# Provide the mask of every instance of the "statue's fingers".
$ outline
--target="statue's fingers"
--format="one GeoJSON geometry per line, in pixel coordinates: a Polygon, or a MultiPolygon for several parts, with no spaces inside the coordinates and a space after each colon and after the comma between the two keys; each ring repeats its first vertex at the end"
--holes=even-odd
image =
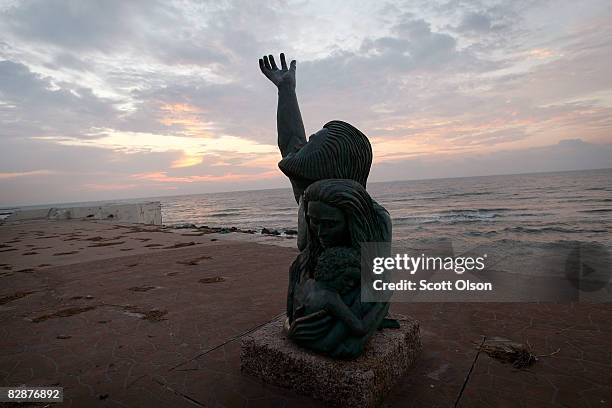
{"type": "Polygon", "coordinates": [[[269,55],[269,59],[272,69],[276,70],[278,69],[275,62],[273,55],[269,55]]]}
{"type": "Polygon", "coordinates": [[[290,69],[293,71],[297,70],[296,69],[296,60],[292,60],[290,64],[290,69]]]}
{"type": "Polygon", "coordinates": [[[321,335],[317,335],[301,336],[292,335],[291,338],[301,342],[308,342],[315,341],[321,338],[323,336],[321,335]]]}
{"type": "Polygon", "coordinates": [[[329,327],[332,322],[332,316],[325,314],[328,312],[322,310],[315,313],[305,316],[301,317],[297,319],[292,323],[291,328],[299,331],[299,330],[303,329],[308,330],[317,330],[321,328],[326,329],[329,327]]]}
{"type": "Polygon", "coordinates": [[[325,310],[320,310],[313,313],[296,319],[295,324],[308,324],[320,322],[325,323],[329,322],[333,317],[329,316],[325,310]]]}
{"type": "Polygon", "coordinates": [[[291,336],[296,338],[313,337],[318,337],[322,336],[330,330],[330,326],[328,323],[327,325],[323,324],[321,325],[299,324],[293,326],[291,332],[291,336]]]}
{"type": "Polygon", "coordinates": [[[262,58],[260,58],[259,61],[259,65],[260,69],[265,76],[267,74],[265,69],[264,62],[262,58]]]}
{"type": "Polygon", "coordinates": [[[330,326],[332,318],[328,316],[319,320],[313,321],[304,322],[300,322],[300,326],[305,327],[303,328],[311,329],[326,328],[330,326]]]}
{"type": "Polygon", "coordinates": [[[328,331],[324,330],[307,330],[299,328],[295,328],[297,329],[292,333],[292,337],[299,340],[312,340],[320,338],[328,331]]]}
{"type": "Polygon", "coordinates": [[[281,53],[280,55],[281,67],[283,70],[287,70],[287,65],[284,53],[281,53]]]}
{"type": "Polygon", "coordinates": [[[272,69],[270,65],[270,63],[268,57],[269,56],[265,56],[263,57],[264,63],[264,65],[266,69],[270,70],[272,69]]]}
{"type": "Polygon", "coordinates": [[[296,327],[292,334],[293,337],[301,339],[308,337],[309,338],[318,338],[323,336],[330,331],[328,327],[321,327],[313,328],[301,326],[300,327],[296,327]]]}

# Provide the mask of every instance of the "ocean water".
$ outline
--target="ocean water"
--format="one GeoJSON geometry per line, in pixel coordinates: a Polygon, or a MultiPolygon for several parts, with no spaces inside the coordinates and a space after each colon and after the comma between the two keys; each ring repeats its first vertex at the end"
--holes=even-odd
{"type": "MultiPolygon", "coordinates": [[[[504,240],[546,242],[567,241],[598,242],[607,246],[612,245],[612,169],[597,170],[426,180],[370,183],[367,188],[373,198],[388,210],[392,218],[394,239],[425,239],[435,237],[477,243],[504,240]]],[[[297,205],[289,188],[280,189],[219,193],[152,198],[161,201],[163,223],[167,225],[190,223],[215,227],[233,227],[260,230],[264,227],[281,231],[297,228],[297,205]]],[[[116,201],[118,202],[143,201],[148,199],[116,201]]],[[[5,214],[15,209],[5,209],[5,214]]]]}
{"type": "MultiPolygon", "coordinates": [[[[505,239],[550,242],[562,240],[597,242],[607,245],[612,244],[612,169],[599,170],[513,175],[373,183],[368,185],[368,192],[390,212],[393,223],[393,235],[395,239],[414,239],[441,237],[474,242],[505,239]]],[[[201,225],[260,229],[264,227],[283,230],[296,228],[297,206],[290,189],[267,190],[208,194],[161,198],[164,224],[192,223],[201,225]]]]}

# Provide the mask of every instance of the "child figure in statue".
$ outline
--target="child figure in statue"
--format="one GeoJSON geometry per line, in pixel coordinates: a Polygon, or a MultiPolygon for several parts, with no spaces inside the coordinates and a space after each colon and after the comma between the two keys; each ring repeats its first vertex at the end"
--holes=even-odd
{"type": "Polygon", "coordinates": [[[314,279],[309,279],[297,294],[300,298],[301,306],[296,309],[295,313],[296,319],[289,331],[290,337],[293,329],[300,322],[300,318],[315,313],[328,314],[343,322],[353,335],[360,336],[367,334],[368,324],[354,314],[352,310],[344,303],[342,296],[346,295],[360,285],[360,261],[359,252],[353,248],[343,247],[333,247],[324,251],[319,258],[314,273],[314,279]]]}

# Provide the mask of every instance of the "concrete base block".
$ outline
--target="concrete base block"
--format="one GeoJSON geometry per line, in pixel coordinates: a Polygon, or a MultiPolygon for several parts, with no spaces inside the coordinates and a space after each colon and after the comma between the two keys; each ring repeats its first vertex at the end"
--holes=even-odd
{"type": "Polygon", "coordinates": [[[328,358],[301,348],[290,342],[282,332],[284,317],[278,319],[243,337],[241,345],[241,368],[243,372],[257,377],[267,383],[292,389],[298,393],[308,395],[324,401],[330,405],[344,407],[374,407],[381,403],[385,396],[415,361],[421,349],[421,344],[418,321],[402,316],[390,316],[398,319],[401,325],[401,329],[387,329],[377,332],[368,343],[363,355],[354,360],[346,361],[328,358]]]}

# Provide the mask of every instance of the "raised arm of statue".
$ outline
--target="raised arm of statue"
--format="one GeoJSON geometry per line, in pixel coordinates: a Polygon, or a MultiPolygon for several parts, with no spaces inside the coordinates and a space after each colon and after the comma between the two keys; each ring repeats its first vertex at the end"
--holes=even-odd
{"type": "Polygon", "coordinates": [[[259,65],[262,72],[278,89],[277,125],[278,139],[278,145],[283,159],[290,153],[294,152],[306,143],[306,136],[295,90],[296,86],[296,61],[292,60],[288,69],[285,56],[282,52],[280,55],[281,69],[278,68],[272,55],[265,56],[259,60],[259,65]]]}

